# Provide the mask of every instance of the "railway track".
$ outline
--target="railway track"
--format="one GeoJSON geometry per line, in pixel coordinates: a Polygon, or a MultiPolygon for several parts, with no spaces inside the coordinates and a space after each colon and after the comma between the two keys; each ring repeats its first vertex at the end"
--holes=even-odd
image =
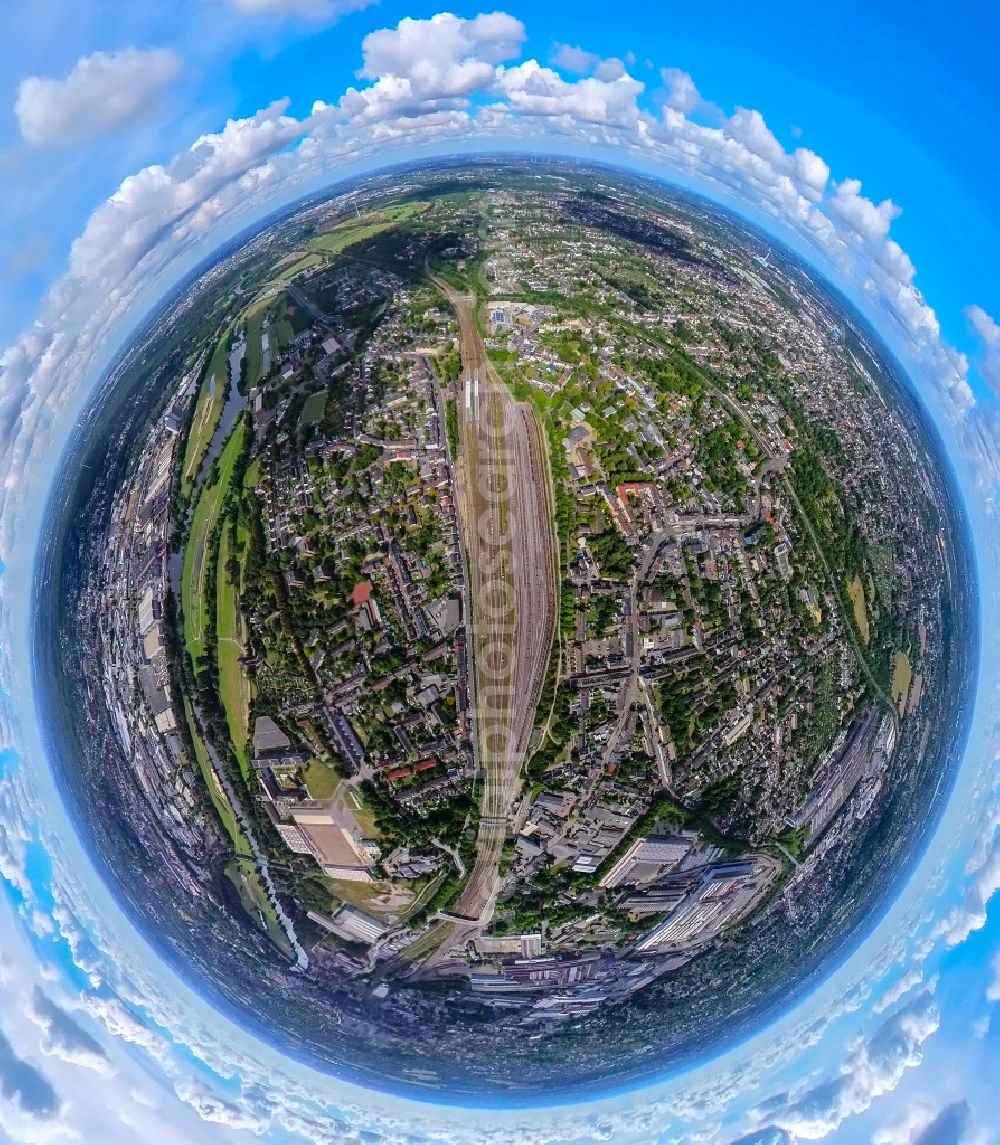
{"type": "Polygon", "coordinates": [[[404,955],[409,961],[431,949],[416,972],[429,974],[446,967],[448,949],[475,933],[491,916],[499,884],[499,866],[511,807],[520,789],[524,762],[555,630],[556,602],[553,506],[537,424],[530,407],[517,402],[490,362],[476,324],[474,302],[440,279],[433,280],[456,313],[463,370],[458,408],[460,449],[456,467],[457,501],[468,561],[470,600],[470,671],[476,703],[473,719],[484,780],[475,860],[465,886],[446,917],[439,919],[430,942],[425,934],[404,955]]]}

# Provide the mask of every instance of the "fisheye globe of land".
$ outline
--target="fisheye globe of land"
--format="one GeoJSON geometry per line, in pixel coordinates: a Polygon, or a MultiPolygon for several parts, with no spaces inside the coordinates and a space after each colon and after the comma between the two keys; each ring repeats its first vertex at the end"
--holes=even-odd
{"type": "Polygon", "coordinates": [[[873,914],[932,822],[954,757],[967,652],[968,575],[949,482],[935,437],[873,334],[794,258],[707,204],[609,170],[489,160],[382,175],[316,198],[233,247],[166,305],[117,365],[66,472],[53,614],[67,640],[50,657],[63,783],[109,879],[153,941],[218,1003],[297,1052],[369,1083],[533,1092],[638,1076],[745,1033],[810,982],[873,914]]]}

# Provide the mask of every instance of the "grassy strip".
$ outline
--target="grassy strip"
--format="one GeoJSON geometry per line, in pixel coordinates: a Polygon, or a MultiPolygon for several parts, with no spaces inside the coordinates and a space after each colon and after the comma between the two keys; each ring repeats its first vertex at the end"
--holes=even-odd
{"type": "Polygon", "coordinates": [[[458,432],[457,403],[455,399],[449,397],[445,402],[446,410],[446,423],[447,437],[450,455],[453,460],[457,458],[458,452],[458,432]]]}
{"type": "Polygon", "coordinates": [[[211,475],[199,497],[194,511],[191,528],[184,550],[181,581],[181,597],[185,646],[193,661],[200,659],[205,653],[205,637],[209,620],[206,596],[206,570],[212,562],[212,540],[232,477],[234,465],[242,450],[247,427],[245,420],[241,420],[226,444],[217,463],[217,472],[211,475]]]}
{"type": "Polygon", "coordinates": [[[218,554],[216,586],[217,590],[217,648],[220,697],[226,714],[232,744],[244,779],[250,783],[249,762],[247,752],[250,700],[250,684],[240,659],[243,653],[242,624],[239,608],[239,586],[233,575],[232,525],[223,528],[218,554]]]}
{"type": "Polygon", "coordinates": [[[398,225],[426,209],[427,204],[423,202],[412,202],[395,206],[342,223],[329,232],[311,240],[308,245],[313,250],[329,255],[336,255],[351,246],[369,239],[382,232],[398,225]]]}
{"type": "Polygon", "coordinates": [[[250,857],[252,853],[248,842],[235,817],[233,809],[212,768],[208,754],[197,728],[190,701],[185,697],[184,702],[184,712],[194,749],[195,758],[214,807],[225,830],[232,841],[236,854],[242,857],[250,857]]]}
{"type": "Polygon", "coordinates": [[[274,281],[278,282],[291,280],[297,275],[319,264],[322,260],[318,255],[311,253],[306,255],[288,267],[282,270],[276,276],[274,281]]]}
{"type": "Polygon", "coordinates": [[[190,432],[186,443],[181,476],[181,492],[185,498],[189,496],[222,414],[229,388],[229,371],[228,364],[229,338],[232,327],[228,326],[218,342],[204,376],[197,400],[190,432]]]}
{"type": "Polygon", "coordinates": [[[249,307],[245,313],[246,327],[246,384],[248,388],[254,387],[261,379],[263,372],[262,333],[263,320],[267,311],[274,301],[274,297],[269,297],[249,307]]]}

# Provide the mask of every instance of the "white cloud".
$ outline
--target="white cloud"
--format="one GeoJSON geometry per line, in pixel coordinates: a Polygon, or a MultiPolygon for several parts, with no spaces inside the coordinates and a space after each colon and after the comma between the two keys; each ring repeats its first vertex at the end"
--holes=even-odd
{"type": "Polygon", "coordinates": [[[28,77],[20,82],[14,111],[25,142],[36,147],[65,147],[112,132],[149,112],[165,87],[177,76],[182,62],[175,52],[167,49],[140,50],[130,48],[114,53],[98,52],[80,59],[65,78],[28,77]]]}
{"type": "Polygon", "coordinates": [[[939,1110],[932,1120],[912,1134],[906,1145],[986,1145],[987,1140],[996,1140],[991,1134],[989,1138],[980,1129],[972,1124],[969,1103],[964,1099],[959,1099],[939,1110]]]}
{"type": "Polygon", "coordinates": [[[591,76],[570,83],[552,69],[541,66],[533,59],[514,67],[499,70],[496,87],[508,101],[513,110],[523,115],[566,118],[586,123],[620,127],[638,126],[640,119],[637,98],[645,86],[623,73],[618,79],[606,80],[591,76]]]}
{"type": "Polygon", "coordinates": [[[919,1097],[911,1100],[898,1116],[875,1131],[872,1137],[872,1145],[912,1145],[933,1122],[937,1111],[932,1103],[919,1097]]]}
{"type": "Polygon", "coordinates": [[[996,397],[1000,398],[1000,326],[981,306],[973,305],[966,308],[966,315],[982,342],[983,354],[977,365],[980,373],[996,397]]]}
{"type": "Polygon", "coordinates": [[[590,74],[599,64],[601,57],[597,54],[581,48],[557,42],[553,46],[550,61],[554,66],[577,75],[583,75],[590,74]]]}
{"type": "Polygon", "coordinates": [[[703,106],[704,102],[691,76],[681,69],[674,67],[665,67],[660,69],[660,77],[662,82],[667,90],[667,105],[673,109],[685,115],[697,110],[703,106]]]}
{"type": "Polygon", "coordinates": [[[908,970],[904,972],[892,986],[874,1003],[873,1012],[879,1014],[890,1009],[910,992],[923,984],[923,963],[915,962],[908,970]]]}
{"type": "Polygon", "coordinates": [[[414,97],[418,99],[465,95],[488,86],[493,77],[495,65],[518,56],[526,34],[522,22],[502,11],[466,19],[442,12],[425,21],[406,17],[394,29],[376,30],[365,37],[362,47],[364,63],[359,75],[369,79],[391,76],[408,80],[414,97]]]}
{"type": "Polygon", "coordinates": [[[976,871],[961,904],[950,909],[935,927],[935,935],[944,939],[948,946],[956,946],[965,941],[972,933],[982,929],[987,919],[987,908],[990,901],[1000,888],[1000,833],[994,831],[989,851],[976,871]]]}
{"type": "Polygon", "coordinates": [[[422,115],[466,106],[469,95],[489,89],[494,82],[497,64],[517,57],[526,34],[522,22],[502,12],[465,19],[444,12],[424,21],[406,17],[395,28],[378,30],[367,35],[362,43],[363,64],[358,77],[375,81],[364,89],[349,88],[335,108],[322,105],[327,118],[341,119],[356,128],[391,121],[394,117],[422,115]]]}
{"type": "Polygon", "coordinates": [[[873,243],[886,238],[892,221],[901,213],[899,207],[887,199],[877,204],[860,194],[861,181],[849,177],[837,184],[830,205],[831,211],[844,222],[862,239],[873,243]]]}
{"type": "Polygon", "coordinates": [[[301,17],[317,23],[330,23],[351,12],[358,11],[378,2],[378,0],[229,0],[230,5],[239,12],[251,16],[261,15],[275,17],[301,17]]]}
{"type": "MultiPolygon", "coordinates": [[[[229,121],[220,133],[200,137],[169,165],[153,165],[126,179],[112,197],[94,211],[80,237],[72,244],[68,270],[50,292],[41,316],[33,328],[0,355],[0,452],[9,444],[5,480],[0,487],[0,502],[23,468],[42,422],[73,392],[67,381],[98,353],[102,339],[133,305],[135,294],[157,277],[167,263],[208,231],[217,213],[220,193],[237,189],[238,180],[304,132],[305,125],[283,114],[286,103],[277,103],[249,118],[229,121]]],[[[0,516],[6,529],[10,523],[5,513],[0,516]]]]}
{"type": "Polygon", "coordinates": [[[835,1079],[819,1084],[770,1117],[773,1125],[788,1131],[798,1140],[819,1140],[830,1135],[849,1118],[867,1110],[876,1099],[896,1089],[907,1071],[921,1063],[924,1044],[940,1026],[940,1015],[930,995],[924,993],[884,1022],[869,1039],[855,1050],[835,1079]]]}
{"type": "Polygon", "coordinates": [[[597,79],[607,81],[613,81],[622,78],[626,73],[626,67],[624,62],[617,58],[611,57],[600,61],[595,70],[594,74],[597,79]]]}

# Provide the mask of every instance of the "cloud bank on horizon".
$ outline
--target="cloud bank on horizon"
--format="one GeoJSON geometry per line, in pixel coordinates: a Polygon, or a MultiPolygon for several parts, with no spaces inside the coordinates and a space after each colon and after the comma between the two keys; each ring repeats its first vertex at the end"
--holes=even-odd
{"type": "MultiPolygon", "coordinates": [[[[901,209],[891,200],[872,201],[857,178],[837,174],[809,148],[784,149],[757,110],[738,107],[730,114],[703,97],[690,74],[664,66],[655,89],[636,77],[634,58],[607,58],[570,42],[554,44],[546,62],[521,58],[528,32],[521,20],[500,10],[467,19],[446,12],[372,32],[363,40],[357,84],[336,95],[321,91],[309,114],[297,119],[282,98],[199,138],[170,160],[141,168],[91,213],[35,323],[0,355],[0,558],[7,557],[36,507],[58,435],[130,324],[196,261],[241,227],[344,172],[437,150],[506,145],[597,154],[674,177],[760,220],[823,268],[875,317],[989,489],[996,482],[1000,435],[1000,327],[973,299],[966,314],[983,347],[975,368],[990,394],[976,394],[968,360],[942,339],[938,319],[915,285],[914,265],[889,232],[901,209]]],[[[121,959],[82,886],[61,869],[58,901],[47,915],[25,857],[43,807],[28,781],[5,776],[0,792],[0,872],[17,891],[18,913],[35,942],[57,941],[87,982],[71,993],[15,964],[0,966],[0,994],[10,1002],[0,1025],[0,1141],[84,1141],[78,1126],[100,1126],[93,1102],[130,1084],[115,1140],[245,1141],[279,1132],[330,1143],[363,1139],[359,1109],[348,1109],[325,1138],[302,1082],[288,1078],[283,1096],[260,1061],[193,1030],[157,983],[124,976],[121,959]],[[239,1095],[224,1099],[183,1060],[185,1053],[209,1064],[216,1077],[239,1079],[239,1095]],[[152,1097],[141,1079],[152,1068],[168,1078],[167,1090],[152,1097]],[[176,1104],[191,1118],[170,1138],[163,1135],[176,1104]]],[[[925,919],[918,935],[894,944],[807,1024],[798,1024],[763,1053],[668,1098],[622,1113],[589,1113],[531,1130],[532,1142],[663,1139],[724,1144],[736,1140],[726,1117],[739,1095],[769,1084],[770,1071],[787,1070],[878,991],[879,1023],[822,1072],[759,1095],[755,1108],[740,1111],[742,1145],[826,1139],[889,1098],[919,1063],[943,1024],[931,971],[935,958],[975,937],[987,923],[987,905],[1000,886],[1000,818],[993,813],[980,828],[977,849],[967,861],[968,890],[941,920],[925,919]]],[[[183,73],[184,61],[173,49],[127,49],[84,56],[63,75],[26,77],[13,107],[26,146],[68,150],[91,137],[120,133],[143,119],[183,73]]],[[[968,1106],[932,1088],[925,1098],[884,1116],[865,1139],[887,1144],[973,1141],[968,1106]]],[[[227,0],[236,14],[264,21],[328,22],[367,5],[365,0],[227,0]]],[[[372,1114],[386,1141],[410,1141],[430,1123],[372,1114]]],[[[498,1129],[442,1130],[438,1140],[509,1141],[511,1125],[498,1129]]],[[[0,746],[19,743],[8,711],[0,712],[0,746]]],[[[996,980],[989,972],[980,996],[1000,1001],[996,980]]],[[[993,798],[989,775],[979,793],[993,798]]]]}

